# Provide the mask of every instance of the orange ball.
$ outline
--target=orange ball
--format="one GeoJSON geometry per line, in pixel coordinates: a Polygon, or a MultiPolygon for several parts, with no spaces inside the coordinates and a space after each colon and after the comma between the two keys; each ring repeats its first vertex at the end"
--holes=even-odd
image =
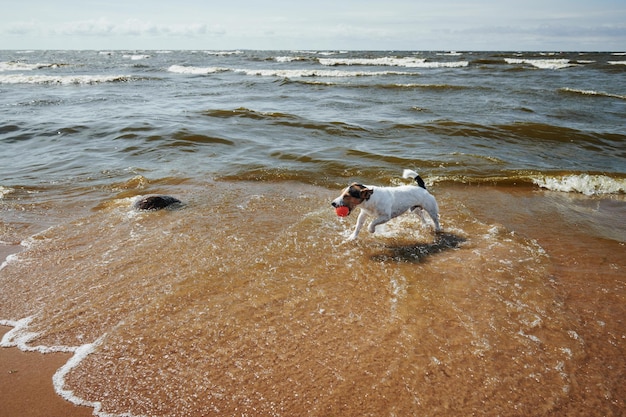
{"type": "Polygon", "coordinates": [[[335,209],[337,216],[341,217],[345,217],[349,215],[350,211],[348,207],[346,206],[339,206],[335,208],[335,209]]]}

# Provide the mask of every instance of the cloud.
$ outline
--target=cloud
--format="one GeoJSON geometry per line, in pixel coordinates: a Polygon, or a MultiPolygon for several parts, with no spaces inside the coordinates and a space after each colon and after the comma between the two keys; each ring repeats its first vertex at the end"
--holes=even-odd
{"type": "Polygon", "coordinates": [[[158,24],[137,19],[127,19],[121,22],[112,22],[104,18],[68,22],[52,26],[46,26],[38,21],[17,22],[8,26],[4,33],[11,35],[25,36],[78,37],[106,37],[110,36],[127,37],[180,37],[219,36],[227,33],[221,28],[212,28],[204,23],[158,24]]]}
{"type": "Polygon", "coordinates": [[[23,36],[28,35],[36,35],[40,33],[40,25],[34,21],[29,21],[27,22],[17,22],[9,24],[4,31],[7,35],[23,36]]]}
{"type": "Polygon", "coordinates": [[[262,3],[245,0],[216,4],[186,0],[176,3],[141,0],[130,2],[123,0],[96,1],[94,9],[80,7],[82,0],[59,0],[66,8],[43,0],[31,0],[40,3],[39,7],[32,7],[32,2],[19,2],[0,17],[0,49],[30,48],[53,49],[75,48],[79,49],[118,48],[153,49],[167,48],[188,49],[203,48],[226,49],[248,48],[254,49],[488,49],[541,50],[545,49],[570,50],[622,50],[626,36],[626,9],[619,0],[605,0],[599,3],[574,2],[576,7],[565,1],[529,0],[525,3],[477,0],[470,5],[454,0],[429,3],[404,0],[393,0],[389,3],[348,0],[342,2],[319,0],[314,7],[284,0],[262,3]]]}

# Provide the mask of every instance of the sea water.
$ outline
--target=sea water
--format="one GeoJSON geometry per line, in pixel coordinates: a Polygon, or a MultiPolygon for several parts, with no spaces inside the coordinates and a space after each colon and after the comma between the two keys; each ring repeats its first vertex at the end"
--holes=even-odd
{"type": "Polygon", "coordinates": [[[0,101],[4,117],[0,125],[0,239],[6,258],[0,268],[0,324],[13,327],[1,343],[26,350],[74,352],[74,357],[53,377],[57,393],[75,403],[94,407],[96,414],[142,416],[251,415],[618,415],[624,411],[626,220],[626,68],[622,54],[574,53],[335,51],[4,51],[0,53],[0,101]],[[337,219],[329,203],[352,180],[375,185],[400,185],[403,168],[418,170],[438,201],[443,233],[437,234],[417,216],[405,215],[347,243],[355,218],[337,219]],[[176,211],[136,212],[131,205],[140,195],[169,194],[184,202],[176,211]]]}

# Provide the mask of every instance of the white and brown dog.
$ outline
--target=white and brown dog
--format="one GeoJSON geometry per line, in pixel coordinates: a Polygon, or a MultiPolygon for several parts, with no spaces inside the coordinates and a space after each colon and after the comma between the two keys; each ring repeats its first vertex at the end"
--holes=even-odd
{"type": "Polygon", "coordinates": [[[434,222],[436,232],[440,232],[439,215],[438,205],[434,197],[427,191],[423,180],[415,171],[404,169],[403,178],[413,178],[418,185],[407,185],[392,187],[384,187],[372,186],[354,183],[345,189],[339,197],[332,201],[331,205],[336,208],[342,206],[347,207],[351,213],[357,206],[361,208],[355,229],[347,240],[352,240],[356,239],[368,215],[374,217],[368,228],[370,233],[374,233],[376,226],[385,223],[409,210],[413,212],[417,210],[423,220],[422,210],[426,211],[434,222]]]}

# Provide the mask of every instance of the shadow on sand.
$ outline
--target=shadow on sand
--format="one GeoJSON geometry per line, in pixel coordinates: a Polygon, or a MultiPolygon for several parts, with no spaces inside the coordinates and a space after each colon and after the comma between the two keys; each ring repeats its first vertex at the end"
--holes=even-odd
{"type": "Polygon", "coordinates": [[[441,233],[437,235],[436,240],[432,243],[420,243],[413,245],[386,245],[384,252],[372,255],[371,260],[379,262],[397,262],[420,263],[425,261],[429,256],[452,249],[458,248],[466,239],[458,235],[447,233],[441,233]]]}

